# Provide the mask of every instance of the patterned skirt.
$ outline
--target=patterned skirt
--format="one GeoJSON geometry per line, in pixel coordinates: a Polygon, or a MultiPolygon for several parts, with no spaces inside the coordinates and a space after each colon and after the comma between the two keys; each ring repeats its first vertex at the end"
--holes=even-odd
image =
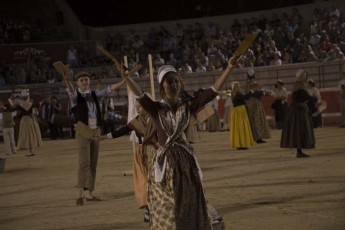
{"type": "Polygon", "coordinates": [[[200,230],[207,230],[212,229],[212,225],[202,184],[195,161],[194,157],[190,154],[182,147],[175,145],[170,148],[166,154],[168,160],[164,178],[161,182],[156,182],[150,178],[154,178],[154,168],[151,169],[148,184],[148,197],[152,230],[183,230],[187,229],[200,230]]]}
{"type": "Polygon", "coordinates": [[[247,102],[246,107],[247,105],[247,111],[249,119],[252,129],[253,137],[255,141],[262,139],[266,139],[271,137],[270,130],[266,117],[264,109],[262,104],[261,101],[256,98],[250,98],[247,102]]]}

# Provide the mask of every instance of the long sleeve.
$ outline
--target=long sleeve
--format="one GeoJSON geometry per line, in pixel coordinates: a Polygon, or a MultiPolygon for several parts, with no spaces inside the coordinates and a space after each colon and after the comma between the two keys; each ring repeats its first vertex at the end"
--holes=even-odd
{"type": "MultiPolygon", "coordinates": [[[[124,135],[128,135],[132,130],[130,127],[126,126],[124,127],[123,127],[110,133],[112,137],[112,138],[116,138],[120,137],[124,135]]],[[[108,133],[107,136],[109,135],[108,133]]]]}

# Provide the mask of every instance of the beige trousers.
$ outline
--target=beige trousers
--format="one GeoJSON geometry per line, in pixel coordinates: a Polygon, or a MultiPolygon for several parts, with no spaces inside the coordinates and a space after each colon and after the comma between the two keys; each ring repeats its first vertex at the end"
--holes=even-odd
{"type": "MultiPolygon", "coordinates": [[[[99,146],[99,142],[90,140],[84,137],[77,132],[76,135],[79,162],[78,177],[78,188],[87,188],[90,192],[94,191],[96,174],[96,169],[98,160],[99,146]]],[[[100,131],[98,128],[98,132],[100,133],[100,131]]]]}
{"type": "Polygon", "coordinates": [[[3,136],[6,152],[6,154],[15,154],[17,152],[16,149],[14,135],[14,128],[3,128],[3,136]]]}

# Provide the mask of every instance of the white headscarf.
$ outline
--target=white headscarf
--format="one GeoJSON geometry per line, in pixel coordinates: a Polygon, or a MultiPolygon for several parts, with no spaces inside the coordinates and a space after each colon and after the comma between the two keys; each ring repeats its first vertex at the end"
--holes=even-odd
{"type": "Polygon", "coordinates": [[[163,78],[165,75],[166,74],[169,72],[173,72],[177,73],[177,70],[171,65],[165,65],[161,66],[158,70],[158,72],[157,77],[159,85],[161,83],[163,78]]]}

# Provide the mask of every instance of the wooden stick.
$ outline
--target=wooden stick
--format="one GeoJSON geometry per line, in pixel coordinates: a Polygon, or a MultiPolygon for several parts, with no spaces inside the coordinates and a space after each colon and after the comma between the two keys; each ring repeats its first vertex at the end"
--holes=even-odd
{"type": "Polygon", "coordinates": [[[53,63],[53,67],[62,75],[63,75],[70,71],[69,68],[60,61],[55,62],[53,63]]]}
{"type": "MultiPolygon", "coordinates": [[[[103,47],[99,45],[96,46],[99,51],[114,62],[115,66],[120,73],[121,74],[125,74],[124,71],[127,70],[128,70],[128,65],[127,56],[124,56],[124,60],[125,64],[123,64],[117,61],[113,54],[112,54],[103,47]]],[[[143,67],[141,66],[143,65],[139,64],[131,70],[129,71],[128,76],[132,77],[131,76],[136,72],[143,67]]]]}
{"type": "MultiPolygon", "coordinates": [[[[128,70],[128,60],[127,56],[124,56],[124,65],[128,70]]],[[[135,147],[135,143],[136,142],[132,141],[132,147],[134,155],[135,153],[135,149],[136,151],[135,147]]],[[[128,98],[129,100],[130,90],[130,89],[128,85],[127,86],[127,92],[128,98]]],[[[124,176],[126,175],[124,172],[124,176]]],[[[129,122],[128,120],[127,122],[129,122]]]]}
{"type": "Polygon", "coordinates": [[[148,54],[149,71],[150,82],[151,92],[152,99],[155,100],[155,90],[154,86],[153,73],[152,58],[152,55],[150,54],[148,54]]]}
{"type": "Polygon", "coordinates": [[[236,49],[235,53],[235,57],[233,61],[235,63],[239,57],[245,53],[250,46],[255,40],[257,37],[257,35],[253,34],[247,34],[245,38],[241,43],[237,49],[236,49]]]}
{"type": "Polygon", "coordinates": [[[129,71],[128,75],[131,76],[135,74],[135,73],[139,71],[140,68],[141,70],[142,66],[143,65],[139,64],[138,65],[133,68],[133,69],[129,71]]]}
{"type": "MultiPolygon", "coordinates": [[[[124,65],[128,70],[128,60],[127,56],[124,56],[124,65]]],[[[128,84],[127,86],[127,95],[131,94],[130,93],[130,90],[128,84]]]]}
{"type": "Polygon", "coordinates": [[[110,59],[116,64],[120,64],[119,63],[113,55],[107,50],[102,46],[98,45],[96,47],[102,54],[106,56],[110,59]]]}

